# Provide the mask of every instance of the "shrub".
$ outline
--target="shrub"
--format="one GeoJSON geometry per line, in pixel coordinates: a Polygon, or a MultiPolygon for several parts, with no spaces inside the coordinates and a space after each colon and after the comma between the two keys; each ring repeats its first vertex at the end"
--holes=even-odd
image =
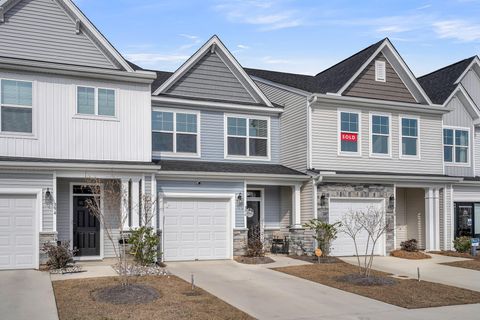
{"type": "Polygon", "coordinates": [[[157,247],[159,243],[159,239],[155,231],[152,227],[143,226],[132,231],[130,236],[128,239],[128,243],[131,245],[130,249],[130,253],[134,256],[135,261],[142,265],[147,265],[152,264],[156,262],[157,254],[157,247]]]}
{"type": "Polygon", "coordinates": [[[42,251],[46,253],[48,257],[48,261],[46,262],[47,266],[51,269],[61,269],[65,268],[70,264],[74,262],[73,257],[78,250],[74,250],[70,249],[70,241],[65,241],[67,242],[57,244],[51,243],[45,243],[42,247],[42,251]]]}
{"type": "Polygon", "coordinates": [[[453,241],[454,247],[457,252],[466,253],[467,253],[470,251],[471,247],[471,237],[466,236],[462,236],[457,238],[453,241]]]}
{"type": "Polygon", "coordinates": [[[338,229],[342,223],[338,222],[331,224],[322,221],[318,219],[313,219],[306,223],[305,227],[311,230],[315,231],[314,239],[317,240],[318,247],[322,252],[322,256],[329,256],[331,249],[332,242],[337,238],[338,229]]]}
{"type": "Polygon", "coordinates": [[[250,257],[264,257],[265,255],[264,241],[262,239],[260,228],[256,227],[258,226],[252,226],[254,227],[250,230],[249,235],[247,242],[247,248],[245,256],[250,257]]]}
{"type": "Polygon", "coordinates": [[[411,240],[403,241],[400,245],[402,250],[410,252],[417,252],[418,250],[418,243],[416,239],[409,239],[411,240]]]}

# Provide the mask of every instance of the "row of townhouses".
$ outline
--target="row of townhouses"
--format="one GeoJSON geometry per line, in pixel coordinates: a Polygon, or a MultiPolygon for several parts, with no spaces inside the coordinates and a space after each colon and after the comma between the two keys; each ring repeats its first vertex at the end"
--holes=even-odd
{"type": "MultiPolygon", "coordinates": [[[[128,194],[129,209],[145,194],[156,200],[155,215],[149,223],[158,230],[163,260],[229,259],[244,252],[247,240],[256,225],[267,240],[277,233],[291,237],[291,250],[313,247],[313,237],[302,225],[314,217],[331,222],[339,220],[345,212],[373,207],[385,211],[389,228],[376,253],[385,256],[403,241],[414,237],[425,250],[451,250],[453,238],[463,235],[474,236],[480,233],[480,63],[476,55],[417,79],[388,38],[377,42],[314,76],[243,68],[216,35],[210,39],[175,72],[146,70],[126,60],[70,0],[0,0],[0,269],[37,268],[42,261],[41,245],[47,241],[68,241],[79,250],[77,259],[102,259],[114,256],[114,249],[98,219],[89,215],[85,202],[90,197],[104,197],[85,187],[87,177],[102,181],[119,181],[128,194]]],[[[115,230],[135,228],[142,224],[141,210],[124,210],[120,200],[104,218],[114,217],[119,210],[129,217],[115,230]]],[[[354,255],[353,243],[340,234],[334,245],[333,255],[354,255]]],[[[360,247],[365,245],[365,238],[360,238],[360,247]]]]}

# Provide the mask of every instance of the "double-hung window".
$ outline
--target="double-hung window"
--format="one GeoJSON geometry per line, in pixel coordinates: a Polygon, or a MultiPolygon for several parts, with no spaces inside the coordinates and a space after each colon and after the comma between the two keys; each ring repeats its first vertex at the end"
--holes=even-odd
{"type": "Polygon", "coordinates": [[[9,133],[32,134],[33,130],[32,125],[33,121],[32,92],[32,82],[0,79],[0,131],[3,133],[9,133]]]}
{"type": "Polygon", "coordinates": [[[199,122],[199,114],[194,112],[172,111],[152,111],[152,133],[153,151],[168,154],[168,153],[182,155],[198,155],[199,143],[199,136],[198,132],[199,122]]]}
{"type": "Polygon", "coordinates": [[[88,115],[92,115],[112,117],[116,116],[116,105],[115,90],[111,89],[77,86],[77,114],[88,115]]]}
{"type": "Polygon", "coordinates": [[[269,158],[269,120],[265,118],[232,116],[227,116],[226,119],[226,157],[242,157],[265,158],[269,158]]]}
{"type": "Polygon", "coordinates": [[[419,142],[418,138],[419,134],[419,119],[411,117],[400,117],[401,133],[401,157],[408,158],[415,158],[419,157],[419,142]]]}
{"type": "Polygon", "coordinates": [[[469,164],[469,129],[443,128],[444,154],[444,162],[448,163],[457,164],[469,164]]]}
{"type": "Polygon", "coordinates": [[[360,154],[359,138],[360,132],[360,113],[347,111],[340,111],[340,129],[339,138],[340,154],[347,154],[356,155],[360,154]]]}
{"type": "Polygon", "coordinates": [[[371,114],[371,154],[377,156],[390,156],[390,115],[383,115],[371,114]]]}

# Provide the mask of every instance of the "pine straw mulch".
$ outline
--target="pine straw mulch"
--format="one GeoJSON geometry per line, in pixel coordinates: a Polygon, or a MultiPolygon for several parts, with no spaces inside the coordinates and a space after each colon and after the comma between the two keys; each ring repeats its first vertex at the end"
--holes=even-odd
{"type": "Polygon", "coordinates": [[[477,256],[472,256],[471,254],[467,253],[462,253],[454,251],[433,251],[429,253],[454,257],[467,258],[472,260],[459,261],[443,263],[440,264],[444,265],[468,269],[473,270],[480,271],[480,254],[479,252],[477,256]]]}
{"type": "Polygon", "coordinates": [[[420,251],[416,251],[412,252],[413,251],[399,250],[395,250],[390,252],[390,255],[394,257],[406,259],[416,260],[425,259],[431,259],[431,256],[420,251]]]}
{"type": "Polygon", "coordinates": [[[254,319],[248,315],[205,291],[199,288],[195,288],[195,294],[192,293],[190,284],[174,276],[147,276],[135,278],[133,282],[137,285],[142,285],[154,288],[159,293],[159,297],[152,302],[140,304],[115,304],[96,301],[94,295],[100,289],[120,284],[117,277],[111,277],[54,281],[53,286],[60,320],[81,319],[134,319],[138,320],[145,319],[254,319]]]}
{"type": "Polygon", "coordinates": [[[273,263],[276,261],[271,258],[266,256],[262,257],[253,257],[241,256],[237,256],[233,258],[236,262],[244,264],[266,264],[273,263]]]}
{"type": "Polygon", "coordinates": [[[358,272],[358,267],[347,263],[343,263],[325,264],[313,264],[278,268],[272,269],[274,270],[295,276],[315,282],[352,293],[356,294],[405,308],[411,309],[467,304],[480,303],[480,292],[473,291],[441,284],[424,281],[418,281],[414,279],[404,279],[392,278],[389,274],[372,270],[372,276],[386,278],[394,280],[393,284],[387,285],[357,285],[348,281],[344,281],[347,276],[358,272]]]}

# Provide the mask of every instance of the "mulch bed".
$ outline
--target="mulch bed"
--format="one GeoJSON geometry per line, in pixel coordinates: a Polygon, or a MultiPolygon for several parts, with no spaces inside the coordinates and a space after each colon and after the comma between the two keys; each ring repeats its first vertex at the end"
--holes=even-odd
{"type": "Polygon", "coordinates": [[[454,257],[467,258],[471,259],[480,260],[480,251],[477,256],[473,256],[469,253],[463,253],[455,251],[450,251],[450,250],[448,251],[430,251],[429,253],[441,255],[454,257]]]}
{"type": "Polygon", "coordinates": [[[358,267],[347,263],[342,262],[333,264],[315,264],[277,268],[275,270],[342,290],[377,300],[398,306],[410,309],[467,304],[480,303],[480,292],[424,281],[419,281],[412,279],[404,279],[392,278],[389,274],[372,270],[372,276],[379,278],[386,278],[391,284],[374,285],[356,284],[352,281],[345,281],[345,278],[358,273],[358,267]]]}
{"type": "Polygon", "coordinates": [[[245,264],[266,264],[275,262],[272,258],[268,257],[250,257],[242,256],[233,257],[235,258],[233,259],[237,262],[245,264]]]}
{"type": "Polygon", "coordinates": [[[431,259],[431,256],[420,251],[410,252],[411,251],[399,250],[395,250],[391,252],[390,251],[390,255],[394,257],[406,259],[416,260],[425,259],[431,259]]]}
{"type": "Polygon", "coordinates": [[[338,258],[334,257],[320,257],[320,259],[317,259],[319,258],[315,256],[301,255],[289,255],[288,257],[295,259],[313,263],[339,263],[344,262],[338,258]]]}
{"type": "Polygon", "coordinates": [[[476,259],[477,260],[458,261],[446,263],[440,263],[443,265],[468,269],[479,271],[480,271],[480,260],[476,259]]]}
{"type": "Polygon", "coordinates": [[[158,293],[158,297],[153,301],[139,304],[116,304],[98,301],[98,292],[105,288],[118,286],[120,284],[117,277],[111,277],[54,281],[53,286],[60,320],[81,319],[165,319],[211,319],[215,320],[226,319],[253,319],[252,317],[203,290],[197,287],[193,293],[190,284],[174,276],[145,276],[133,278],[133,285],[152,288],[158,293]]]}

